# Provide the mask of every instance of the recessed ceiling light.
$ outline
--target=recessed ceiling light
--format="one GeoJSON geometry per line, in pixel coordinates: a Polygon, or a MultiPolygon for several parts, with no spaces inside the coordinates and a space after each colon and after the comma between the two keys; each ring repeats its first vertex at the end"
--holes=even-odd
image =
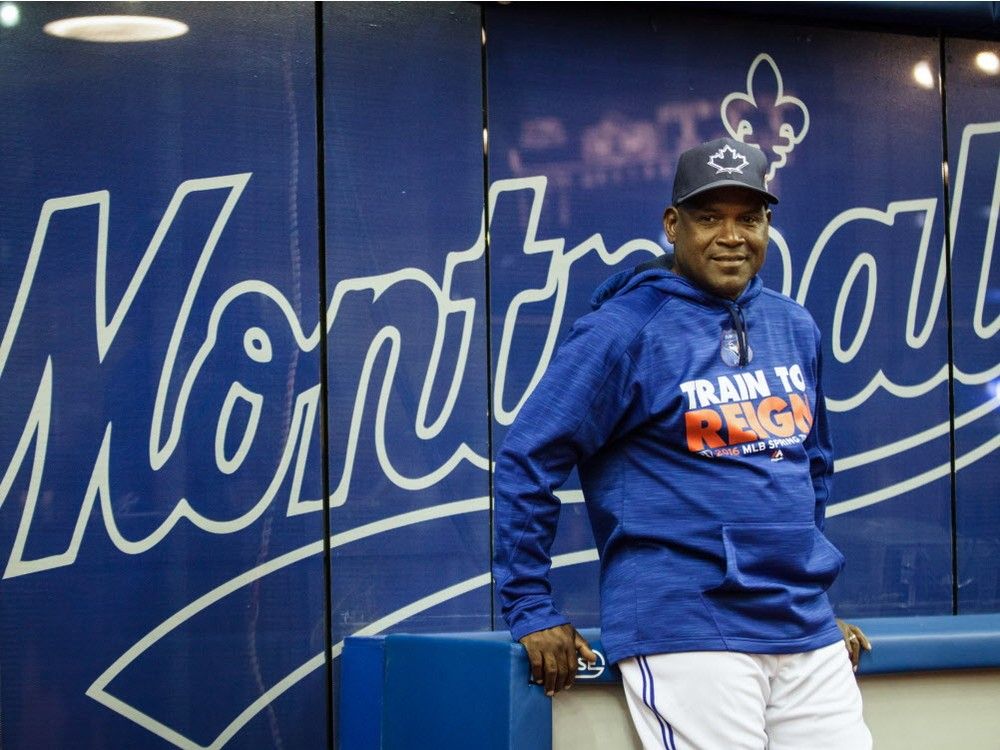
{"type": "Polygon", "coordinates": [[[930,89],[934,87],[934,75],[928,62],[922,60],[913,67],[913,76],[916,83],[922,87],[930,89]]]}
{"type": "Polygon", "coordinates": [[[3,2],[0,6],[0,27],[9,28],[16,26],[19,22],[20,18],[20,11],[18,5],[12,2],[3,2]]]}
{"type": "Polygon", "coordinates": [[[188,32],[188,26],[182,22],[170,19],[148,16],[104,15],[68,18],[51,22],[45,25],[44,30],[48,34],[59,37],[87,41],[113,43],[163,40],[180,36],[188,32]]]}
{"type": "Polygon", "coordinates": [[[1000,71],[1000,57],[995,53],[991,51],[981,51],[975,58],[976,64],[980,69],[987,73],[995,75],[1000,71]]]}

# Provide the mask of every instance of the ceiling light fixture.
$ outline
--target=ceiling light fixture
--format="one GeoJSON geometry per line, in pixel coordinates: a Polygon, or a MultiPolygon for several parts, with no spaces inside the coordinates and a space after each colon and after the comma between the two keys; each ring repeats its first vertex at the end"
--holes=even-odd
{"type": "Polygon", "coordinates": [[[95,42],[114,43],[152,41],[168,39],[180,36],[188,32],[188,26],[182,22],[170,19],[148,16],[105,15],[68,18],[50,22],[44,26],[44,32],[57,37],[95,42]]]}
{"type": "Polygon", "coordinates": [[[924,88],[930,89],[934,87],[935,79],[929,63],[925,61],[921,61],[914,66],[913,71],[913,77],[917,84],[924,88]]]}
{"type": "Polygon", "coordinates": [[[977,54],[975,60],[977,67],[989,74],[996,75],[1000,70],[1000,58],[995,52],[989,51],[982,51],[977,54]]]}
{"type": "Polygon", "coordinates": [[[17,4],[12,2],[4,2],[0,4],[0,26],[7,28],[11,28],[17,25],[20,20],[20,10],[17,4]]]}

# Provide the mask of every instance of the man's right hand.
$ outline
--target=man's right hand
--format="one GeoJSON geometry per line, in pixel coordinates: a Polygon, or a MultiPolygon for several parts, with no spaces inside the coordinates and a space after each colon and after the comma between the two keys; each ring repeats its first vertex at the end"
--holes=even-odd
{"type": "Polygon", "coordinates": [[[589,664],[596,663],[597,657],[586,640],[569,623],[555,627],[531,633],[520,639],[520,643],[525,647],[531,667],[531,675],[534,682],[543,685],[547,696],[551,696],[560,690],[569,689],[575,680],[577,668],[577,652],[589,664]]]}

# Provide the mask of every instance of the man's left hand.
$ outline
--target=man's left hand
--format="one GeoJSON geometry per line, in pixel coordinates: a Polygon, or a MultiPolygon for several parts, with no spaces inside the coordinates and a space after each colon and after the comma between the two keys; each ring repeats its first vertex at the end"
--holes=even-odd
{"type": "Polygon", "coordinates": [[[837,618],[836,622],[842,634],[854,671],[857,671],[862,648],[867,651],[871,651],[872,646],[869,640],[860,628],[843,620],[837,618]]]}

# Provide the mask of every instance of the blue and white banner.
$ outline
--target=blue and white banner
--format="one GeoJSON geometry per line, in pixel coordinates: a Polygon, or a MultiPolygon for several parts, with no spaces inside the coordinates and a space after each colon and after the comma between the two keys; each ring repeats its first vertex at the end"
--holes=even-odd
{"type": "Polygon", "coordinates": [[[323,522],[320,483],[318,218],[314,20],[311,6],[182,4],[145,5],[143,12],[184,21],[191,30],[174,40],[113,44],[56,38],[41,32],[45,22],[81,13],[76,4],[20,4],[20,24],[2,30],[4,104],[0,118],[4,207],[0,236],[0,537],[3,569],[0,650],[2,745],[9,748],[220,747],[234,741],[245,747],[315,747],[326,742],[324,670],[305,672],[290,700],[282,700],[290,673],[324,650],[323,522]]]}

